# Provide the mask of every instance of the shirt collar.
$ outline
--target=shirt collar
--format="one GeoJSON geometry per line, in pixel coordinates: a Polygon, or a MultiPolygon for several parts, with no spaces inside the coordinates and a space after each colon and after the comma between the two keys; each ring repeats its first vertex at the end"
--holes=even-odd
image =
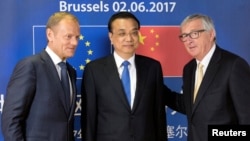
{"type": "MultiPolygon", "coordinates": [[[[113,53],[117,67],[117,68],[121,67],[122,64],[125,60],[122,58],[114,51],[114,53],[113,53]]],[[[127,62],[128,60],[131,65],[132,66],[136,65],[134,63],[135,55],[134,55],[127,60],[127,62]]]]}
{"type": "Polygon", "coordinates": [[[216,47],[215,43],[210,50],[205,56],[202,60],[203,61],[200,61],[196,60],[197,64],[200,62],[202,64],[203,64],[205,71],[207,67],[212,57],[212,56],[214,53],[216,47]]]}
{"type": "Polygon", "coordinates": [[[62,62],[62,61],[66,63],[66,60],[61,60],[61,58],[56,54],[55,54],[53,50],[52,50],[47,46],[45,49],[46,52],[48,53],[52,60],[55,65],[56,65],[61,62],[62,62]]]}

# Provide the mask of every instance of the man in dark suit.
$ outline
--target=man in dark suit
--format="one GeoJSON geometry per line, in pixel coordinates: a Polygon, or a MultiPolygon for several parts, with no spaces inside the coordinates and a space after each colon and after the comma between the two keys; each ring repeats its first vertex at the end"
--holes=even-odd
{"type": "Polygon", "coordinates": [[[183,42],[186,49],[189,54],[195,58],[185,65],[183,72],[183,94],[179,94],[174,95],[171,93],[167,92],[166,103],[169,107],[187,115],[188,123],[188,141],[208,141],[208,125],[235,125],[250,124],[250,71],[249,64],[240,57],[221,48],[215,43],[216,33],[212,19],[206,15],[198,14],[188,16],[184,19],[181,25],[181,34],[178,38],[183,42]],[[198,69],[198,64],[202,64],[203,67],[199,73],[198,69]],[[198,84],[200,73],[202,75],[201,84],[198,84]],[[194,95],[195,87],[198,87],[196,96],[194,95]]]}
{"type": "Polygon", "coordinates": [[[76,82],[76,72],[66,61],[66,59],[73,56],[77,47],[80,30],[79,23],[76,17],[69,13],[65,12],[56,12],[49,19],[46,28],[46,32],[48,43],[46,49],[40,53],[26,58],[22,60],[16,65],[8,85],[6,97],[4,104],[2,116],[2,128],[4,139],[6,141],[74,141],[73,128],[73,119],[75,106],[76,90],[75,84],[76,82]],[[61,82],[61,75],[60,73],[61,67],[57,64],[61,62],[66,62],[68,77],[68,81],[70,85],[70,89],[67,94],[61,82]]]}
{"type": "Polygon", "coordinates": [[[91,62],[86,65],[83,76],[82,89],[82,97],[84,105],[82,111],[83,119],[83,139],[87,141],[167,141],[166,127],[165,107],[163,101],[163,78],[161,66],[159,62],[147,57],[134,54],[139,44],[139,35],[140,23],[136,17],[132,13],[126,12],[121,12],[113,14],[108,23],[109,37],[114,49],[113,54],[91,62]],[[128,91],[130,94],[128,99],[126,96],[126,91],[121,80],[123,71],[125,67],[122,65],[125,60],[129,62],[130,88],[128,91]]]}

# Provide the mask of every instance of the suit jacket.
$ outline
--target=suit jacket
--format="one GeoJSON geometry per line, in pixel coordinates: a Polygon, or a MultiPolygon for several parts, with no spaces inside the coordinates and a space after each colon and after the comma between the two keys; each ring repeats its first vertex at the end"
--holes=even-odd
{"type": "Polygon", "coordinates": [[[66,105],[64,92],[56,69],[51,59],[47,53],[44,51],[39,54],[25,59],[18,63],[15,68],[7,88],[7,92],[2,115],[2,129],[5,141],[72,141],[74,137],[73,134],[73,120],[75,104],[76,90],[75,84],[76,80],[76,71],[67,63],[68,70],[73,88],[73,102],[71,107],[67,107],[66,105]]]}
{"type": "Polygon", "coordinates": [[[204,76],[201,84],[196,98],[195,103],[193,103],[193,95],[195,79],[196,62],[195,59],[191,60],[188,64],[185,65],[183,73],[183,95],[168,95],[167,99],[168,99],[167,105],[174,109],[187,115],[188,121],[188,141],[208,141],[208,125],[225,125],[250,124],[250,110],[248,109],[250,106],[250,68],[247,62],[238,56],[222,49],[217,46],[216,45],[216,49],[211,59],[204,76]],[[177,103],[173,103],[174,100],[177,103]]]}
{"type": "Polygon", "coordinates": [[[85,101],[82,110],[84,130],[84,139],[87,141],[166,141],[167,138],[166,133],[166,125],[165,108],[162,97],[163,81],[163,77],[160,63],[152,59],[137,55],[135,57],[135,61],[137,78],[135,98],[133,108],[131,109],[126,99],[125,93],[123,89],[116,64],[113,55],[88,63],[85,68],[83,76],[83,81],[82,86],[83,94],[82,96],[85,101]]]}

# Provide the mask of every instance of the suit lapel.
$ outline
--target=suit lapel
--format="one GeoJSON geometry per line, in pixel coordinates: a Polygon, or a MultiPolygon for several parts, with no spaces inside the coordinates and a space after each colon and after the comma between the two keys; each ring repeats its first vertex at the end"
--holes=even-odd
{"type": "Polygon", "coordinates": [[[193,98],[194,88],[195,78],[196,62],[194,58],[185,68],[183,77],[184,81],[184,95],[187,102],[188,100],[188,102],[186,106],[187,106],[187,108],[190,112],[187,113],[191,113],[193,109],[193,98]]]}
{"type": "Polygon", "coordinates": [[[105,77],[106,75],[108,79],[107,80],[108,82],[106,83],[110,83],[110,84],[113,88],[115,94],[117,94],[120,98],[122,102],[126,107],[128,110],[132,110],[131,109],[127,100],[125,93],[123,89],[122,83],[120,79],[118,71],[116,65],[113,55],[110,55],[110,56],[106,58],[106,60],[103,65],[103,70],[105,77]]]}
{"type": "Polygon", "coordinates": [[[145,84],[143,83],[147,82],[144,80],[147,79],[148,73],[148,69],[147,69],[145,64],[143,60],[141,59],[140,58],[140,57],[136,55],[135,58],[136,71],[137,77],[136,88],[134,102],[132,110],[132,112],[135,111],[138,106],[140,102],[141,98],[142,97],[145,84]]]}
{"type": "Polygon", "coordinates": [[[204,96],[204,95],[212,82],[212,81],[216,75],[216,73],[219,67],[219,65],[218,61],[220,60],[221,56],[221,52],[219,48],[220,47],[216,47],[216,49],[210,61],[210,63],[209,63],[203,79],[198,92],[195,103],[194,102],[194,106],[193,110],[195,110],[195,109],[199,104],[199,103],[204,96]]]}
{"type": "Polygon", "coordinates": [[[60,99],[65,110],[65,112],[68,116],[68,109],[65,103],[65,98],[63,88],[61,84],[61,82],[58,74],[54,64],[50,57],[47,53],[48,52],[45,51],[41,52],[41,57],[44,62],[44,64],[43,64],[45,67],[47,71],[47,73],[50,77],[48,78],[51,78],[51,82],[55,83],[52,85],[56,86],[55,89],[57,89],[59,87],[57,95],[58,94],[59,94],[58,97],[60,99]]]}
{"type": "Polygon", "coordinates": [[[69,114],[71,115],[69,117],[73,116],[74,112],[75,105],[76,93],[76,86],[75,88],[76,84],[75,81],[76,83],[76,74],[75,70],[71,67],[72,66],[67,63],[67,66],[71,82],[72,86],[72,102],[69,108],[70,110],[69,114]]]}

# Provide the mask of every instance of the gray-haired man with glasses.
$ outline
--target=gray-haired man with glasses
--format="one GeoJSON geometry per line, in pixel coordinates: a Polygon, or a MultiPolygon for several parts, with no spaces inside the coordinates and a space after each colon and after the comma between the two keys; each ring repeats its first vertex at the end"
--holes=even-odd
{"type": "Polygon", "coordinates": [[[181,33],[179,38],[183,43],[188,53],[194,58],[184,66],[183,75],[183,94],[175,94],[167,92],[166,104],[171,108],[187,115],[188,123],[188,141],[208,141],[209,131],[208,129],[209,125],[237,125],[250,124],[250,110],[246,109],[250,106],[249,98],[250,100],[250,68],[248,63],[244,59],[237,55],[220,48],[216,42],[216,33],[212,19],[205,15],[199,14],[195,14],[186,17],[181,24],[181,33]],[[203,76],[195,97],[194,94],[195,86],[198,80],[198,76],[199,72],[203,74],[203,76]],[[202,69],[197,72],[197,64],[202,64],[202,69]]]}

